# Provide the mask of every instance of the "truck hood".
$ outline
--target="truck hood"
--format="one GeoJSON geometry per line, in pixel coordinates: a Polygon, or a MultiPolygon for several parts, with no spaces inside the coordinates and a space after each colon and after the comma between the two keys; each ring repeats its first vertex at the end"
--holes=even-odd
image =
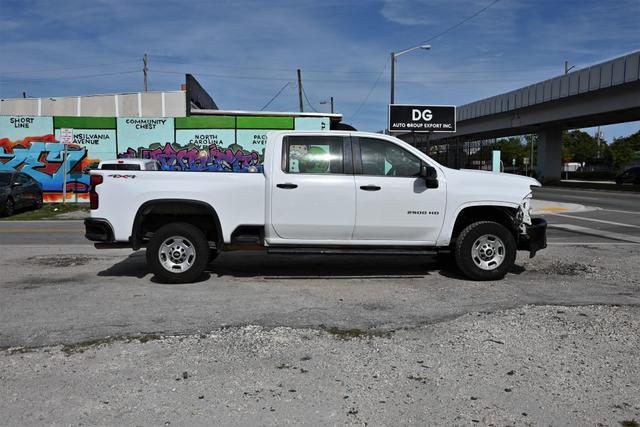
{"type": "Polygon", "coordinates": [[[491,171],[468,169],[462,169],[458,171],[471,179],[480,179],[487,180],[487,182],[494,182],[502,184],[515,185],[523,185],[528,187],[533,186],[541,187],[543,185],[537,180],[530,177],[505,173],[495,173],[491,171]]]}
{"type": "Polygon", "coordinates": [[[503,202],[509,204],[520,204],[525,197],[531,193],[531,186],[541,186],[540,182],[533,178],[518,175],[477,170],[457,170],[448,168],[444,171],[447,182],[447,192],[454,193],[468,201],[486,201],[503,202]]]}

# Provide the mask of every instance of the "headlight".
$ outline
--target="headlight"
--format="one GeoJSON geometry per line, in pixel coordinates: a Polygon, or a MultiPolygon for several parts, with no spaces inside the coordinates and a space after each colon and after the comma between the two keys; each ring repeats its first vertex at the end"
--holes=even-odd
{"type": "Polygon", "coordinates": [[[523,200],[520,205],[518,212],[518,219],[523,223],[527,225],[532,225],[531,216],[531,205],[532,193],[529,193],[523,200]]]}

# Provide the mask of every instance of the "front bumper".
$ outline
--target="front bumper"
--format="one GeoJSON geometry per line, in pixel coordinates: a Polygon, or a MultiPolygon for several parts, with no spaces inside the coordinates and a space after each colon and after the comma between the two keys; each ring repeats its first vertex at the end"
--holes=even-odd
{"type": "Polygon", "coordinates": [[[531,259],[536,253],[536,252],[547,247],[546,231],[547,227],[547,220],[540,218],[532,218],[532,224],[526,226],[526,231],[524,234],[520,234],[518,242],[518,250],[528,250],[531,259]]]}
{"type": "Polygon", "coordinates": [[[109,243],[114,242],[114,234],[113,229],[111,225],[106,219],[94,218],[87,218],[84,220],[85,230],[85,237],[89,240],[97,242],[104,242],[109,243]]]}

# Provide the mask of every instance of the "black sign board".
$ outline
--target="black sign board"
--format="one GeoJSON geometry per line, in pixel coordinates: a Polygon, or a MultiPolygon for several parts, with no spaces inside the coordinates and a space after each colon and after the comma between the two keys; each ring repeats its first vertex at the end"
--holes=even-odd
{"type": "Polygon", "coordinates": [[[411,105],[389,104],[389,132],[456,132],[456,117],[455,106],[429,105],[411,105]]]}

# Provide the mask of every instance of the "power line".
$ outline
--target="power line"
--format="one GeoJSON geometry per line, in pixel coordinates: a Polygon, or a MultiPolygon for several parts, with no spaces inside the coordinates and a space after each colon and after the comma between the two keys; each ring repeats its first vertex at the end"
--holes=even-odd
{"type": "MultiPolygon", "coordinates": [[[[415,79],[401,80],[396,80],[396,83],[471,83],[494,82],[519,82],[523,79],[478,79],[470,80],[466,79],[453,79],[435,80],[431,79],[427,81],[415,79]]],[[[204,76],[225,79],[254,80],[259,80],[280,81],[285,82],[291,80],[285,77],[269,77],[253,75],[236,75],[205,73],[193,73],[199,76],[204,76]]],[[[376,80],[348,79],[305,79],[305,82],[330,83],[374,83],[379,80],[379,76],[376,80]]],[[[172,71],[166,70],[151,69],[149,70],[158,73],[184,75],[186,72],[172,71]]]]}
{"type": "Polygon", "coordinates": [[[124,61],[101,64],[81,65],[81,66],[58,68],[40,70],[42,69],[33,69],[17,71],[0,71],[0,75],[21,74],[45,73],[47,72],[64,71],[82,69],[100,67],[105,67],[109,66],[125,64],[138,62],[138,60],[130,60],[128,61],[124,61]]]}
{"type": "Polygon", "coordinates": [[[307,103],[311,108],[312,109],[316,112],[318,112],[316,108],[312,105],[307,96],[306,91],[305,92],[304,86],[301,86],[304,97],[307,102],[307,103]]]}
{"type": "Polygon", "coordinates": [[[494,5],[501,0],[493,0],[493,1],[473,14],[462,20],[450,27],[436,34],[428,39],[416,44],[416,46],[425,44],[430,42],[459,27],[482,13],[494,5]]]}
{"type": "Polygon", "coordinates": [[[286,88],[293,82],[289,81],[283,85],[277,93],[260,109],[260,111],[264,111],[284,90],[286,88]]]}
{"type": "Polygon", "coordinates": [[[135,73],[139,73],[139,70],[132,70],[130,71],[126,71],[107,73],[93,74],[89,75],[69,76],[63,76],[51,78],[38,79],[34,80],[28,79],[24,80],[15,80],[0,82],[0,84],[13,84],[17,82],[22,82],[33,83],[54,81],[61,80],[77,79],[88,78],[109,76],[116,75],[121,75],[135,73]]]}
{"type": "MultiPolygon", "coordinates": [[[[507,69],[461,70],[450,70],[419,72],[403,72],[403,75],[421,75],[444,74],[472,74],[509,73],[550,70],[554,70],[558,67],[554,65],[552,66],[507,69]]],[[[224,69],[232,69],[257,70],[267,72],[279,72],[288,73],[295,72],[296,68],[281,68],[255,67],[239,65],[223,65],[215,64],[215,68],[224,69]]],[[[305,73],[336,74],[368,74],[377,75],[379,71],[351,70],[322,69],[304,68],[305,73]]],[[[207,68],[211,68],[212,64],[193,63],[188,65],[190,66],[207,68]]],[[[154,58],[154,62],[178,63],[154,58]]],[[[197,73],[203,75],[205,73],[197,73]]]]}
{"type": "Polygon", "coordinates": [[[376,80],[370,89],[366,96],[360,104],[354,113],[350,116],[350,120],[353,120],[358,115],[362,108],[369,98],[373,91],[377,85],[380,79],[384,73],[389,63],[389,59],[388,57],[382,70],[380,71],[376,80]]]}

